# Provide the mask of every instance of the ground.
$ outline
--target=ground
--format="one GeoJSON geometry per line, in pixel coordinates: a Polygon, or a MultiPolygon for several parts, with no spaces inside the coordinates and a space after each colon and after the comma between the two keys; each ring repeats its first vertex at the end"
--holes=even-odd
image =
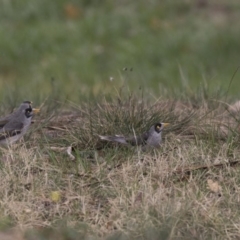
{"type": "Polygon", "coordinates": [[[134,2],[125,0],[120,2],[103,1],[34,0],[19,1],[1,1],[0,6],[0,47],[1,51],[0,72],[0,115],[4,116],[12,111],[24,100],[33,100],[33,107],[40,107],[41,111],[34,118],[31,128],[21,141],[8,148],[1,148],[0,175],[0,239],[184,239],[238,239],[240,235],[239,216],[239,117],[239,25],[239,2],[235,0],[227,1],[160,1],[155,0],[134,2]],[[132,135],[145,131],[153,124],[160,121],[171,123],[164,129],[162,148],[145,150],[100,141],[99,135],[123,134],[132,135]]]}
{"type": "Polygon", "coordinates": [[[85,104],[75,107],[65,105],[66,109],[53,114],[43,112],[46,107],[42,106],[42,113],[35,118],[30,131],[25,140],[8,149],[2,149],[1,195],[2,227],[8,229],[12,226],[25,232],[26,239],[36,239],[36,235],[52,237],[64,236],[68,239],[84,239],[115,238],[125,239],[194,238],[203,239],[210,238],[225,239],[239,236],[238,219],[239,215],[238,206],[239,193],[238,189],[239,175],[239,137],[238,110],[236,105],[228,108],[224,102],[200,99],[193,105],[188,101],[160,100],[147,103],[136,96],[100,102],[96,105],[85,104]],[[161,119],[172,124],[164,130],[164,141],[160,149],[149,149],[143,152],[140,148],[123,146],[116,144],[101,142],[97,135],[102,134],[133,134],[133,129],[137,134],[161,119]],[[50,228],[57,228],[56,232],[50,228]]]}

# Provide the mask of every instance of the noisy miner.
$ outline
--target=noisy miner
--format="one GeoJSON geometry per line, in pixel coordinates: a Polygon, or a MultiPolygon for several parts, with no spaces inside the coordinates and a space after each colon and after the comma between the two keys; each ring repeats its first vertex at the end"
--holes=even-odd
{"type": "Polygon", "coordinates": [[[165,127],[169,125],[169,123],[157,123],[152,126],[151,127],[149,130],[138,136],[134,136],[128,137],[118,135],[112,136],[103,136],[99,135],[100,139],[103,140],[114,142],[117,142],[122,144],[129,145],[129,144],[133,146],[140,145],[144,145],[152,147],[159,147],[162,141],[162,132],[164,128],[165,127]]]}
{"type": "Polygon", "coordinates": [[[32,116],[33,118],[33,113],[35,113],[39,112],[39,109],[35,109],[31,107],[32,102],[28,101],[24,101],[19,107],[18,109],[11,114],[5,117],[0,118],[0,145],[10,145],[14,143],[20,139],[27,131],[31,124],[32,116]]]}

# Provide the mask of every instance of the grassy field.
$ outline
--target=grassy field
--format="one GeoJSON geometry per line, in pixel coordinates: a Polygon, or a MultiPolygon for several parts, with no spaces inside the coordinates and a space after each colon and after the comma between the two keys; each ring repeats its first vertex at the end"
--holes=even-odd
{"type": "MultiPolygon", "coordinates": [[[[75,1],[55,0],[51,1],[41,0],[31,1],[25,0],[23,1],[1,1],[0,6],[0,45],[1,53],[0,72],[1,98],[3,102],[11,100],[16,103],[26,96],[40,103],[51,93],[53,78],[58,91],[63,97],[77,102],[83,98],[112,93],[112,84],[121,85],[121,81],[127,81],[127,85],[132,89],[140,87],[153,91],[157,96],[165,94],[183,95],[188,91],[194,91],[199,88],[208,88],[212,91],[225,91],[232,76],[239,65],[239,37],[238,25],[240,4],[236,1],[211,1],[207,7],[202,8],[197,5],[197,1],[161,1],[139,2],[124,1],[116,3],[107,0],[103,1],[75,1]],[[110,78],[114,78],[114,83],[109,83],[110,78]]],[[[238,95],[239,81],[235,80],[231,87],[231,93],[238,95]]]]}
{"type": "Polygon", "coordinates": [[[240,197],[239,192],[239,110],[236,106],[228,107],[221,100],[213,102],[202,98],[185,101],[167,100],[147,101],[136,96],[120,97],[107,101],[103,99],[97,104],[84,103],[80,106],[66,105],[53,114],[54,110],[45,113],[44,106],[40,115],[36,116],[31,130],[24,141],[8,149],[2,149],[0,182],[1,212],[0,226],[6,235],[20,234],[18,230],[25,231],[25,239],[195,239],[229,239],[238,238],[240,234],[238,221],[240,213],[238,207],[240,197]],[[101,142],[97,134],[133,134],[133,129],[138,133],[148,129],[150,125],[160,119],[172,123],[164,132],[164,142],[161,149],[142,151],[133,147],[124,147],[114,144],[101,142]]]}
{"type": "Polygon", "coordinates": [[[239,29],[238,25],[240,5],[237,0],[225,1],[210,1],[201,6],[201,1],[141,1],[102,1],[24,0],[19,1],[1,1],[0,6],[0,87],[1,115],[9,113],[24,100],[33,100],[36,107],[41,106],[41,113],[35,116],[31,129],[21,142],[7,149],[1,148],[0,175],[0,239],[72,239],[223,239],[240,239],[239,210],[240,193],[238,184],[240,180],[239,137],[239,71],[239,29]],[[97,135],[141,133],[160,120],[172,124],[164,130],[164,141],[161,148],[145,151],[137,148],[102,142],[97,135]]]}

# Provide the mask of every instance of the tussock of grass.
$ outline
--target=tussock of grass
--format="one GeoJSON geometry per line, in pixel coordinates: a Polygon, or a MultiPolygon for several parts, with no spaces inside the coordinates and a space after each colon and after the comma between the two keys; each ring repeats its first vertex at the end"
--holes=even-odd
{"type": "MultiPolygon", "coordinates": [[[[37,233],[50,238],[59,234],[50,228],[59,228],[59,220],[64,226],[60,231],[63,239],[80,239],[76,233],[81,234],[81,239],[96,239],[107,236],[111,239],[123,239],[196,238],[201,239],[212,238],[225,239],[239,236],[238,220],[239,212],[237,207],[239,196],[238,188],[239,174],[238,123],[236,114],[229,111],[221,101],[212,102],[203,99],[193,106],[190,101],[180,101],[160,99],[156,101],[147,100],[132,95],[115,100],[102,100],[95,104],[87,103],[77,106],[73,104],[63,105],[56,110],[56,116],[49,115],[44,109],[42,114],[46,114],[46,121],[44,115],[36,116],[31,132],[23,142],[14,147],[2,150],[0,198],[1,223],[8,219],[7,223],[21,229],[38,228],[49,228],[37,233]],[[164,142],[161,149],[144,152],[114,144],[100,142],[97,134],[133,134],[133,129],[138,133],[147,129],[155,121],[171,122],[171,126],[164,133],[164,142]],[[221,192],[213,193],[206,182],[210,178],[221,186],[221,192]],[[71,146],[75,160],[71,160],[64,148],[71,146]],[[53,193],[59,197],[53,198],[53,193]],[[62,151],[55,151],[58,147],[62,151]],[[232,165],[228,162],[237,162],[232,165]]],[[[28,232],[27,238],[32,240],[35,233],[28,232]]]]}

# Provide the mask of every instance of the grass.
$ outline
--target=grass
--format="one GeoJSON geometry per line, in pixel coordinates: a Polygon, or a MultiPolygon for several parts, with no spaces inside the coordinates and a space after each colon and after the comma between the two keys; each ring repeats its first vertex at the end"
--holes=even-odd
{"type": "MultiPolygon", "coordinates": [[[[94,105],[88,102],[75,106],[72,102],[58,108],[59,114],[49,118],[43,105],[42,112],[47,117],[45,121],[41,115],[36,116],[31,131],[22,143],[8,149],[2,149],[1,177],[1,225],[5,230],[14,227],[25,231],[24,239],[51,239],[55,238],[66,239],[188,239],[192,238],[203,239],[222,239],[239,237],[238,223],[239,213],[237,206],[238,202],[239,162],[239,139],[237,114],[232,111],[219,101],[213,102],[203,98],[198,100],[198,106],[190,101],[163,99],[155,101],[132,94],[131,96],[113,97],[109,100],[103,99],[94,105]],[[160,149],[144,152],[99,141],[98,134],[131,134],[133,127],[137,133],[148,128],[151,123],[163,118],[171,122],[171,126],[164,131],[164,143],[160,149]],[[73,161],[67,153],[67,149],[72,146],[73,161]],[[208,183],[209,179],[214,182],[217,188],[208,183]]],[[[4,234],[16,234],[8,232],[4,234]]]]}
{"type": "MultiPolygon", "coordinates": [[[[162,1],[160,5],[157,0],[147,4],[143,0],[135,4],[128,1],[124,3],[113,3],[107,0],[100,4],[94,1],[54,1],[50,2],[37,0],[33,2],[27,0],[20,3],[3,1],[0,6],[0,19],[2,23],[0,29],[0,46],[2,59],[0,66],[1,72],[0,78],[2,102],[6,102],[9,98],[16,103],[26,96],[40,103],[48,96],[52,94],[51,79],[54,78],[57,86],[64,98],[77,102],[90,96],[97,96],[102,93],[111,94],[109,79],[113,77],[115,85],[124,80],[128,82],[128,86],[132,89],[140,87],[151,90],[155,94],[182,95],[183,91],[199,88],[207,82],[211,91],[226,89],[233,73],[239,65],[239,46],[238,42],[239,36],[238,25],[233,23],[239,21],[239,3],[235,1],[211,1],[207,8],[198,8],[195,1],[181,1],[177,3],[173,1],[162,1]],[[12,91],[19,94],[14,94],[18,99],[13,99],[12,91]],[[122,70],[128,68],[127,72],[122,70]]],[[[231,93],[238,95],[238,81],[234,81],[231,88],[231,93]]]]}
{"type": "Polygon", "coordinates": [[[239,1],[212,1],[202,8],[194,1],[154,1],[123,2],[101,1],[25,1],[1,1],[0,6],[0,47],[1,51],[0,76],[1,115],[9,113],[24,100],[33,100],[35,107],[41,106],[41,113],[35,117],[31,128],[22,141],[8,149],[1,148],[0,175],[0,238],[5,239],[128,239],[229,239],[240,238],[239,221],[239,119],[238,96],[239,34],[237,23],[239,19],[239,1]],[[162,148],[145,151],[138,149],[100,141],[98,135],[142,133],[157,121],[170,122],[170,126],[164,130],[162,148]]]}

